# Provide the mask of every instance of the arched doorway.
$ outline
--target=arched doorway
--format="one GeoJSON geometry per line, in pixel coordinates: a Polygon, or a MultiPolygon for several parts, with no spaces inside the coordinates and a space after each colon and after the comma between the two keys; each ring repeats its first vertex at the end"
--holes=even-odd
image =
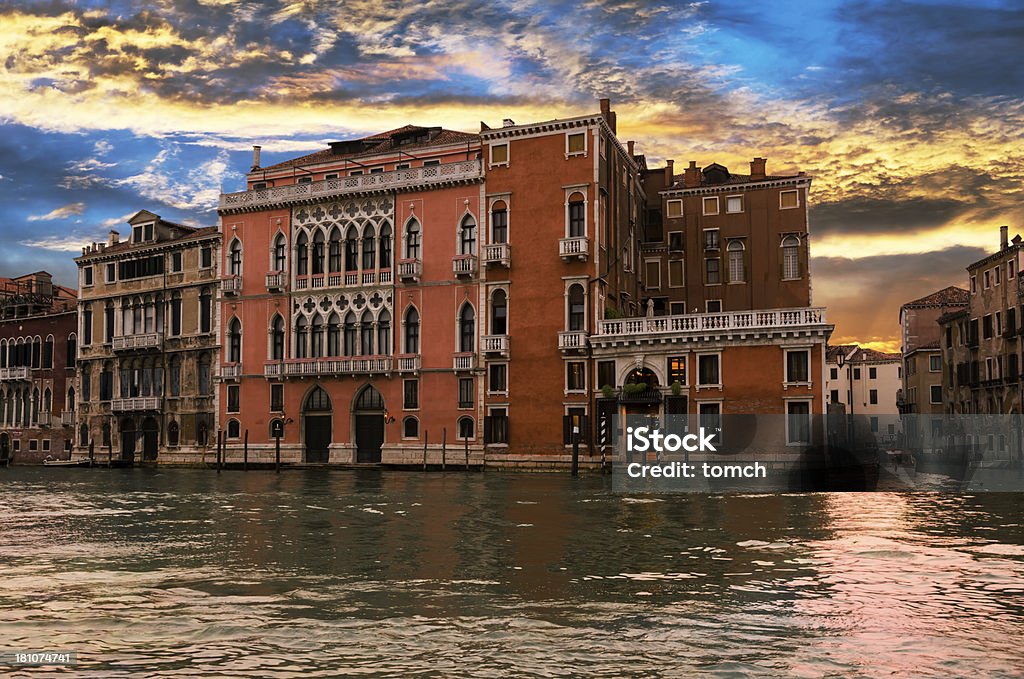
{"type": "Polygon", "coordinates": [[[662,397],[659,387],[659,380],[657,376],[651,369],[644,367],[637,367],[626,377],[619,403],[625,405],[625,415],[642,415],[655,418],[659,413],[662,397]]]}
{"type": "Polygon", "coordinates": [[[136,431],[134,422],[129,418],[124,418],[120,425],[121,447],[121,459],[130,461],[134,459],[136,446],[136,431]]]}
{"type": "Polygon", "coordinates": [[[142,427],[143,435],[143,460],[148,461],[155,461],[158,455],[159,437],[159,426],[154,418],[149,417],[144,420],[142,427]]]}
{"type": "Polygon", "coordinates": [[[384,403],[380,392],[368,384],[357,396],[353,404],[355,440],[357,451],[357,463],[381,463],[381,450],[384,439],[384,403]]]}
{"type": "Polygon", "coordinates": [[[329,459],[329,448],[332,437],[332,428],[331,401],[325,390],[321,387],[317,386],[310,392],[305,401],[303,410],[304,426],[305,462],[310,463],[327,463],[329,459]]]}

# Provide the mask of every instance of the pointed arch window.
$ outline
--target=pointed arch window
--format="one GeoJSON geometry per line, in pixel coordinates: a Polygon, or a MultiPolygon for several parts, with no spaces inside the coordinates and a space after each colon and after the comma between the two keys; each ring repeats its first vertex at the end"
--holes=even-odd
{"type": "Polygon", "coordinates": [[[235,237],[229,247],[229,272],[231,276],[240,276],[242,272],[242,245],[239,239],[235,237]]]}
{"type": "Polygon", "coordinates": [[[312,321],[310,335],[310,353],[313,358],[319,358],[324,356],[324,333],[323,320],[320,314],[314,314],[312,321]]]}
{"type": "Polygon", "coordinates": [[[492,294],[491,303],[491,335],[507,335],[507,296],[504,290],[499,289],[492,294]]]}
{"type": "Polygon", "coordinates": [[[329,245],[329,249],[328,268],[330,273],[338,273],[342,271],[342,240],[340,230],[336,227],[331,230],[329,245]]]}
{"type": "Polygon", "coordinates": [[[307,319],[303,316],[299,316],[296,322],[296,330],[295,357],[300,359],[308,357],[308,324],[307,319]]]}
{"type": "Polygon", "coordinates": [[[392,231],[390,225],[384,224],[381,228],[379,236],[379,269],[389,269],[392,265],[392,231]]]}
{"type": "Polygon", "coordinates": [[[475,253],[477,227],[475,219],[470,215],[466,215],[461,222],[460,233],[460,254],[465,255],[471,255],[475,253]]]}
{"type": "Polygon", "coordinates": [[[362,269],[365,271],[375,269],[376,250],[375,229],[371,226],[367,226],[363,232],[362,245],[363,254],[362,269]]]}
{"type": "Polygon", "coordinates": [[[383,310],[378,317],[377,326],[377,348],[376,353],[380,355],[385,355],[390,354],[391,345],[390,341],[391,337],[391,318],[390,314],[387,310],[383,310]]]}
{"type": "Polygon", "coordinates": [[[468,303],[463,306],[459,316],[459,351],[463,353],[473,352],[475,349],[475,313],[473,307],[468,303]]]}
{"type": "Polygon", "coordinates": [[[241,351],[242,333],[241,324],[238,318],[233,318],[229,326],[229,332],[228,343],[229,347],[228,358],[229,362],[238,364],[241,360],[241,351]]]}
{"type": "Polygon", "coordinates": [[[344,331],[344,356],[353,356],[357,355],[357,338],[358,338],[354,313],[350,312],[345,316],[344,331]]]}
{"type": "Polygon", "coordinates": [[[279,315],[275,315],[272,323],[271,334],[271,356],[272,360],[283,360],[285,356],[285,324],[283,318],[279,315]]]}
{"type": "Polygon", "coordinates": [[[322,412],[331,410],[331,401],[329,396],[325,390],[321,387],[317,386],[310,393],[305,402],[304,410],[307,412],[313,411],[322,412]]]}
{"type": "Polygon", "coordinates": [[[323,232],[318,230],[314,236],[313,240],[312,259],[312,263],[311,267],[313,275],[321,275],[324,273],[325,257],[325,241],[323,232]]]}
{"type": "Polygon", "coordinates": [[[308,266],[309,240],[306,232],[301,232],[298,237],[295,250],[296,254],[296,274],[299,276],[306,276],[309,272],[308,266]]]}
{"type": "Polygon", "coordinates": [[[373,355],[373,351],[374,329],[372,316],[368,310],[363,312],[360,322],[360,355],[373,355]]]}
{"type": "Polygon", "coordinates": [[[574,284],[569,288],[568,295],[568,331],[584,331],[586,322],[585,309],[585,300],[584,291],[582,285],[574,284]]]}
{"type": "Polygon", "coordinates": [[[274,238],[273,249],[273,259],[272,266],[275,271],[282,272],[286,269],[286,242],[284,234],[279,234],[274,238]]]}
{"type": "Polygon", "coordinates": [[[359,244],[357,232],[355,227],[349,227],[346,234],[345,249],[345,270],[348,272],[353,272],[358,270],[358,264],[359,244]]]}
{"type": "Polygon", "coordinates": [[[410,307],[406,313],[405,319],[404,338],[405,343],[404,350],[406,354],[418,354],[420,347],[420,318],[418,312],[415,307],[410,307]]]}
{"type": "Polygon", "coordinates": [[[340,319],[337,313],[332,313],[328,320],[327,335],[327,355],[331,357],[337,357],[341,355],[341,334],[340,319]]]}
{"type": "Polygon", "coordinates": [[[405,257],[408,259],[420,259],[421,235],[420,224],[416,219],[412,219],[407,223],[405,231],[405,257]]]}

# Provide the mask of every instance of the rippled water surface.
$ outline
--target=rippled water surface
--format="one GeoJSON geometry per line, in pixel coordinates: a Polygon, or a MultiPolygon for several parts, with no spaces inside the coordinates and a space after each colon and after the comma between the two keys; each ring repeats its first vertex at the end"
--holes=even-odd
{"type": "Polygon", "coordinates": [[[234,472],[12,468],[0,472],[0,650],[77,650],[78,667],[19,668],[13,676],[52,674],[118,677],[369,677],[666,676],[894,677],[1022,676],[1024,667],[1024,496],[1007,494],[967,496],[873,494],[632,497],[613,496],[608,478],[543,475],[441,474],[365,471],[234,472]]]}

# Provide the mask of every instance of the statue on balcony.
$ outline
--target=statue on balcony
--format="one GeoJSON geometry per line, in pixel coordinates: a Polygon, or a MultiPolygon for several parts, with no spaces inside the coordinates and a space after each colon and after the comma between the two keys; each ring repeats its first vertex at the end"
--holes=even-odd
{"type": "Polygon", "coordinates": [[[646,316],[650,318],[654,316],[654,300],[649,298],[647,301],[646,310],[646,316]]]}

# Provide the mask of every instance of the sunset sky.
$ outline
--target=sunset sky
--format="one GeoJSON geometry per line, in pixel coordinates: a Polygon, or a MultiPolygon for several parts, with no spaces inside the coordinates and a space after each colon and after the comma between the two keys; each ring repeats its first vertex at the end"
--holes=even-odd
{"type": "Polygon", "coordinates": [[[413,123],[477,132],[480,120],[499,126],[503,117],[525,122],[596,112],[598,98],[611,97],[621,139],[635,139],[651,165],[719,162],[744,173],[752,156],[767,156],[769,173],[801,169],[814,176],[811,213],[814,304],[828,306],[836,344],[855,341],[895,351],[899,305],[949,284],[965,284],[964,266],[997,247],[999,224],[1024,233],[1024,67],[1024,11],[1020,2],[827,2],[760,3],[738,0],[687,3],[476,1],[402,3],[374,0],[239,3],[199,0],[167,3],[89,2],[0,3],[0,207],[4,245],[0,276],[47,268],[64,284],[74,285],[73,256],[142,207],[185,224],[213,225],[218,192],[239,190],[251,161],[251,144],[262,143],[264,165],[320,148],[327,142],[413,123]]]}

